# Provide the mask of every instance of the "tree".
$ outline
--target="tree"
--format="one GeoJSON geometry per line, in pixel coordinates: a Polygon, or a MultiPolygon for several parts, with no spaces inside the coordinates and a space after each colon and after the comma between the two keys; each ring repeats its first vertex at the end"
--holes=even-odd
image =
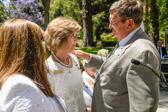
{"type": "Polygon", "coordinates": [[[155,41],[154,42],[156,46],[157,41],[159,38],[159,21],[157,20],[159,20],[158,16],[159,18],[158,9],[156,4],[156,0],[151,0],[151,11],[150,9],[151,17],[151,30],[150,34],[151,38],[155,41]]]}
{"type": "Polygon", "coordinates": [[[163,39],[165,36],[165,28],[167,28],[168,26],[168,15],[167,17],[168,13],[167,11],[168,9],[168,4],[167,0],[144,0],[145,2],[145,29],[146,33],[149,33],[147,34],[151,36],[155,43],[156,45],[156,43],[159,38],[163,39]],[[149,12],[150,9],[150,14],[149,12]]]}
{"type": "Polygon", "coordinates": [[[92,1],[92,12],[93,20],[92,18],[93,22],[93,27],[95,31],[96,36],[96,40],[100,40],[100,35],[104,32],[111,32],[111,29],[110,31],[108,27],[109,25],[109,9],[111,5],[115,0],[94,0],[96,1],[92,1]]]}
{"type": "Polygon", "coordinates": [[[44,8],[45,14],[44,13],[45,20],[44,18],[45,22],[45,28],[46,28],[49,22],[49,12],[50,4],[50,0],[41,0],[44,8]]]}
{"type": "Polygon", "coordinates": [[[144,21],[145,25],[144,23],[145,27],[145,30],[148,34],[149,28],[147,27],[149,22],[148,17],[149,13],[148,9],[149,7],[148,3],[149,5],[149,1],[147,0],[145,0],[145,23],[144,21]]]}
{"type": "Polygon", "coordinates": [[[91,7],[91,0],[82,0],[83,2],[82,1],[83,11],[83,39],[84,47],[91,46],[93,46],[93,41],[92,26],[92,22],[91,7]]]}
{"type": "Polygon", "coordinates": [[[168,0],[157,0],[157,6],[159,10],[159,30],[161,33],[160,32],[161,35],[159,36],[163,37],[165,32],[165,30],[168,26],[168,0]]]}
{"type": "Polygon", "coordinates": [[[26,19],[34,22],[40,25],[42,25],[42,22],[43,20],[41,12],[39,12],[38,5],[39,7],[38,2],[37,0],[14,0],[10,2],[10,9],[9,7],[10,15],[9,14],[10,18],[17,18],[26,19]]]}

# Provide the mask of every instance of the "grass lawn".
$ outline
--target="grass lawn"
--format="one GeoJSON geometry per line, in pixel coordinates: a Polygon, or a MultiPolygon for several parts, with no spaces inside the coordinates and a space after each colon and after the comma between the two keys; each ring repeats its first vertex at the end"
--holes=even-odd
{"type": "Polygon", "coordinates": [[[75,49],[79,50],[90,53],[95,54],[97,54],[98,51],[102,49],[106,49],[110,52],[113,48],[114,47],[102,47],[102,42],[100,41],[97,42],[97,47],[83,47],[83,39],[79,39],[77,45],[78,47],[75,49]]]}

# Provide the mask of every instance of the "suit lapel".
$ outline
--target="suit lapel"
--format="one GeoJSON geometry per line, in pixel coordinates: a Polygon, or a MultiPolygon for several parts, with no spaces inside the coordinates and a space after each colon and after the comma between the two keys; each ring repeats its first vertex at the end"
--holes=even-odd
{"type": "Polygon", "coordinates": [[[120,58],[131,45],[130,43],[129,45],[127,45],[119,49],[120,50],[116,53],[118,53],[117,56],[118,57],[120,58]]]}
{"type": "Polygon", "coordinates": [[[115,52],[119,45],[119,43],[117,43],[114,48],[113,51],[111,51],[107,57],[107,59],[115,52]]]}

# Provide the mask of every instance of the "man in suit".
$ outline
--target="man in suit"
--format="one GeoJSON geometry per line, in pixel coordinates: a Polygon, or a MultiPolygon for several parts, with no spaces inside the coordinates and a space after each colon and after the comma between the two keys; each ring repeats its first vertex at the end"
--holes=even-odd
{"type": "Polygon", "coordinates": [[[158,40],[157,43],[157,48],[161,58],[165,55],[167,55],[167,53],[166,48],[162,46],[163,44],[163,40],[158,40]]]}
{"type": "Polygon", "coordinates": [[[98,75],[95,81],[93,97],[92,104],[92,112],[156,112],[158,104],[159,98],[159,80],[156,75],[159,75],[160,71],[160,57],[158,52],[154,44],[146,33],[142,31],[140,27],[143,17],[143,7],[141,2],[136,0],[121,0],[114,3],[110,8],[110,15],[109,19],[110,21],[109,28],[112,29],[112,34],[118,38],[119,42],[112,52],[109,55],[106,59],[103,57],[95,55],[80,51],[75,51],[74,54],[79,57],[88,60],[86,66],[90,67],[94,67],[99,70],[98,75]],[[141,65],[136,65],[131,63],[131,59],[136,59],[140,61],[139,62],[149,67],[141,65]]]}

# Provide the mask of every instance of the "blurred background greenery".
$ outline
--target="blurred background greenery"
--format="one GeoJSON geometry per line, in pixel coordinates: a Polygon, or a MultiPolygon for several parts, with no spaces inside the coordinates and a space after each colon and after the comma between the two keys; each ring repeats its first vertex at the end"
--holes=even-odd
{"type": "MultiPolygon", "coordinates": [[[[12,18],[22,18],[35,22],[41,26],[41,28],[45,30],[45,29],[50,21],[57,17],[61,16],[65,17],[72,18],[77,21],[78,21],[82,28],[78,35],[79,41],[77,45],[79,48],[86,47],[99,47],[97,48],[106,47],[114,47],[114,46],[118,41],[116,37],[115,37],[111,34],[111,30],[108,28],[109,24],[109,9],[112,3],[119,0],[0,0],[0,25],[5,21],[12,18]]],[[[145,28],[145,32],[153,39],[155,44],[156,44],[157,40],[159,39],[163,39],[165,43],[164,44],[167,48],[168,38],[168,34],[165,33],[166,28],[168,31],[168,0],[140,0],[143,2],[144,16],[143,20],[145,28]]]]}

